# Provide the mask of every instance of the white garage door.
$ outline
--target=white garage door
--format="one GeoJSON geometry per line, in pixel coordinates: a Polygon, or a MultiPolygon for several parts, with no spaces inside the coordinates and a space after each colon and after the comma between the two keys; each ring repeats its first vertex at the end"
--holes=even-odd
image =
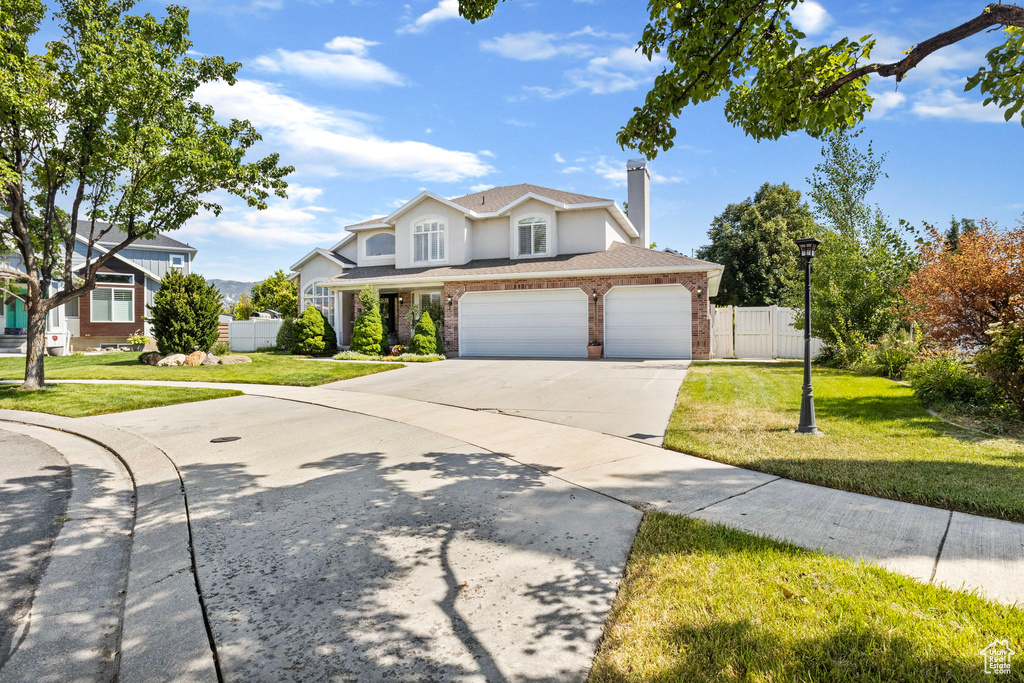
{"type": "Polygon", "coordinates": [[[580,288],[570,289],[465,293],[459,300],[459,353],[464,356],[562,357],[586,357],[588,325],[588,297],[580,288]]]}
{"type": "Polygon", "coordinates": [[[605,357],[636,358],[662,358],[685,359],[691,357],[691,293],[681,285],[615,286],[606,293],[604,303],[605,327],[605,357]]]}

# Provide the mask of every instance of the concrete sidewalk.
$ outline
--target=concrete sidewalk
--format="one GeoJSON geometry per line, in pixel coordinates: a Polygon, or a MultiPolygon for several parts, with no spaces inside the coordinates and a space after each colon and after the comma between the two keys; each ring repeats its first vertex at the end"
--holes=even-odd
{"type": "MultiPolygon", "coordinates": [[[[872,562],[922,581],[940,583],[954,589],[973,590],[1006,604],[1024,603],[1024,525],[810,485],[658,448],[647,444],[569,426],[530,419],[347,390],[345,381],[313,388],[217,383],[187,383],[191,386],[237,389],[249,394],[303,402],[388,419],[450,436],[635,506],[694,516],[815,549],[872,562]]],[[[128,382],[167,386],[183,386],[181,382],[128,382]]]]}

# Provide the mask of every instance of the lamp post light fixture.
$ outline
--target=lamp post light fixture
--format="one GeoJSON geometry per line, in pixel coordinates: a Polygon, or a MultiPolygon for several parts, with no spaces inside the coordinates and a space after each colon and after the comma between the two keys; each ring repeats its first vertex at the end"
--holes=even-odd
{"type": "Polygon", "coordinates": [[[802,238],[794,240],[800,251],[800,255],[804,260],[805,284],[804,337],[804,382],[802,390],[802,395],[799,426],[795,429],[797,433],[816,434],[821,434],[816,425],[812,383],[811,378],[811,291],[810,286],[811,270],[811,261],[815,256],[820,240],[813,238],[802,238]]]}

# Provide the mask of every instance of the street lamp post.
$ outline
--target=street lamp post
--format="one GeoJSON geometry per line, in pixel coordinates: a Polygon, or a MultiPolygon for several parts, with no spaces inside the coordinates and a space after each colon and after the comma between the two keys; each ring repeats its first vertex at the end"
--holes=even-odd
{"type": "Polygon", "coordinates": [[[804,382],[802,390],[802,395],[799,426],[795,429],[797,433],[820,434],[816,424],[811,375],[811,291],[810,286],[811,262],[821,241],[815,238],[802,238],[794,240],[800,249],[800,256],[804,259],[805,281],[804,341],[804,382]]]}

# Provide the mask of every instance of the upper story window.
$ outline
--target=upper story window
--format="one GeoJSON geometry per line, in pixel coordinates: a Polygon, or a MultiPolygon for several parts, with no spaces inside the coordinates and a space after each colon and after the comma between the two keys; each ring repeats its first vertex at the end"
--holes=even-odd
{"type": "Polygon", "coordinates": [[[446,257],[446,222],[442,219],[428,219],[415,223],[413,231],[413,262],[443,261],[446,257]]]}
{"type": "Polygon", "coordinates": [[[395,254],[395,236],[391,233],[379,233],[373,235],[366,239],[365,246],[365,255],[368,257],[385,256],[391,256],[395,254]]]}
{"type": "Polygon", "coordinates": [[[105,273],[98,273],[96,276],[96,282],[99,284],[111,284],[130,285],[134,284],[134,276],[131,274],[105,273]]]}
{"type": "Polygon", "coordinates": [[[170,266],[173,268],[183,269],[185,264],[185,256],[182,254],[172,254],[170,257],[170,266]]]}
{"type": "Polygon", "coordinates": [[[543,255],[547,254],[547,219],[542,217],[530,217],[519,220],[517,224],[517,234],[518,252],[520,256],[543,255]]]}

